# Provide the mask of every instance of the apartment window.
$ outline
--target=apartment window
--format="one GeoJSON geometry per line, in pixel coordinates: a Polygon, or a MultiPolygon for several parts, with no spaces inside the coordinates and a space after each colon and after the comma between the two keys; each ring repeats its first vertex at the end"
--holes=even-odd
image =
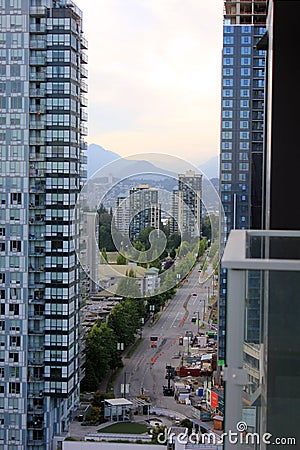
{"type": "Polygon", "coordinates": [[[223,96],[226,97],[232,97],[233,95],[233,90],[231,89],[225,89],[223,92],[223,96]]]}
{"type": "Polygon", "coordinates": [[[234,26],[226,26],[228,25],[224,26],[224,34],[232,34],[234,30],[233,27],[234,26]]]}
{"type": "Polygon", "coordinates": [[[241,76],[250,76],[250,68],[241,68],[241,76]]]}
{"type": "Polygon", "coordinates": [[[241,32],[244,34],[249,34],[251,33],[251,29],[250,26],[242,26],[241,28],[241,32]]]}
{"type": "Polygon", "coordinates": [[[233,47],[224,47],[224,52],[225,54],[229,54],[232,55],[233,53],[233,47]]]}
{"type": "MultiPolygon", "coordinates": [[[[4,320],[0,320],[0,331],[5,331],[5,322],[4,320]]],[[[1,304],[0,307],[0,313],[1,315],[5,315],[5,305],[1,304]]]]}
{"type": "Polygon", "coordinates": [[[222,142],[222,148],[223,150],[232,149],[232,142],[222,142]]]}
{"type": "Polygon", "coordinates": [[[240,91],[240,96],[243,97],[250,97],[250,90],[246,89],[244,89],[240,91]]]}
{"type": "Polygon", "coordinates": [[[233,58],[224,58],[223,60],[223,64],[224,66],[228,66],[233,65],[233,58]]]}
{"type": "Polygon", "coordinates": [[[250,79],[241,79],[240,81],[240,85],[243,86],[248,86],[246,87],[250,86],[250,79]]]}
{"type": "Polygon", "coordinates": [[[22,91],[22,85],[20,81],[12,81],[11,84],[11,93],[21,93],[22,91]]]}
{"type": "Polygon", "coordinates": [[[222,123],[222,127],[224,128],[228,128],[231,129],[232,127],[232,121],[223,121],[222,123]]]}
{"type": "Polygon", "coordinates": [[[232,168],[232,164],[230,163],[222,163],[221,168],[223,170],[231,170],[232,168]]]}
{"type": "Polygon", "coordinates": [[[245,149],[246,150],[250,149],[249,148],[249,142],[241,142],[240,145],[240,149],[243,150],[245,149]]]}
{"type": "Polygon", "coordinates": [[[232,132],[228,132],[226,131],[227,132],[222,132],[222,139],[232,139],[232,132]]]}
{"type": "Polygon", "coordinates": [[[248,153],[247,153],[243,152],[245,153],[240,153],[239,155],[239,159],[242,160],[248,160],[248,153]]]}
{"type": "Polygon", "coordinates": [[[19,362],[19,355],[18,353],[10,352],[9,354],[9,358],[10,362],[17,363],[19,362]]]}
{"type": "Polygon", "coordinates": [[[242,47],[241,49],[241,53],[242,55],[246,55],[251,54],[251,48],[249,47],[242,47]]]}
{"type": "Polygon", "coordinates": [[[222,160],[231,160],[232,158],[232,153],[231,153],[225,152],[227,153],[223,153],[222,156],[222,160]]]}
{"type": "Polygon", "coordinates": [[[249,100],[240,100],[240,107],[243,108],[249,108],[249,100]]]}
{"type": "Polygon", "coordinates": [[[241,110],[243,111],[240,111],[240,118],[249,118],[250,112],[245,110],[241,110]]]}
{"type": "Polygon", "coordinates": [[[11,109],[22,109],[23,107],[23,101],[22,97],[11,97],[10,102],[11,100],[11,109]]]}
{"type": "Polygon", "coordinates": [[[9,367],[9,377],[14,378],[19,378],[20,376],[20,368],[16,366],[11,366],[13,367],[9,367]]]}
{"type": "Polygon", "coordinates": [[[234,42],[234,36],[224,36],[224,44],[233,44],[234,42]]]}
{"type": "Polygon", "coordinates": [[[231,100],[225,99],[227,100],[223,100],[222,102],[222,106],[225,108],[226,107],[232,108],[233,106],[233,101],[231,100]]]}
{"type": "Polygon", "coordinates": [[[20,65],[10,65],[10,75],[12,78],[15,77],[20,77],[21,73],[20,69],[20,65]]]}
{"type": "Polygon", "coordinates": [[[11,241],[10,242],[10,251],[13,252],[21,252],[21,241],[17,241],[13,240],[11,241]]]}
{"type": "Polygon", "coordinates": [[[223,86],[233,86],[233,79],[225,78],[227,79],[223,79],[223,86]]]}
{"type": "Polygon", "coordinates": [[[249,123],[246,121],[240,121],[240,129],[248,129],[249,127],[249,123]]]}
{"type": "Polygon", "coordinates": [[[249,132],[240,132],[240,139],[249,139],[249,132]]]}
{"type": "Polygon", "coordinates": [[[241,36],[241,44],[251,44],[251,36],[241,36]]]}
{"type": "Polygon", "coordinates": [[[11,204],[16,205],[21,205],[22,201],[22,194],[20,193],[11,193],[11,204]]]}
{"type": "Polygon", "coordinates": [[[233,76],[233,69],[231,68],[224,68],[223,71],[223,76],[233,76]]]}
{"type": "Polygon", "coordinates": [[[15,347],[20,347],[21,341],[21,340],[20,336],[10,336],[10,346],[15,347]]]}
{"type": "Polygon", "coordinates": [[[249,169],[249,164],[247,163],[240,163],[239,166],[239,170],[244,171],[248,171],[249,169]]]}
{"type": "MultiPolygon", "coordinates": [[[[24,58],[24,50],[18,49],[12,49],[11,52],[11,61],[16,61],[23,62],[24,58]]],[[[21,19],[21,16],[18,17],[21,19]]],[[[11,17],[13,17],[12,15],[11,17]]]]}
{"type": "Polygon", "coordinates": [[[19,304],[15,303],[9,305],[9,313],[15,315],[19,315],[19,304]]]}
{"type": "Polygon", "coordinates": [[[242,57],[241,60],[241,65],[250,65],[250,58],[248,58],[242,57]]]}
{"type": "Polygon", "coordinates": [[[232,118],[233,116],[233,114],[232,110],[224,110],[222,113],[222,117],[225,118],[232,118]]]}
{"type": "Polygon", "coordinates": [[[20,383],[16,382],[10,382],[9,385],[9,393],[12,394],[20,394],[20,383]]]}

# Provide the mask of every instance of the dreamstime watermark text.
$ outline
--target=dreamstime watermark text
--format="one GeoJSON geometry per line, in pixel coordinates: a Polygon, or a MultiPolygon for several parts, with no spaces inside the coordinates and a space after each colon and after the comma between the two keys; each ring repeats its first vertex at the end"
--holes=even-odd
{"type": "Polygon", "coordinates": [[[237,423],[235,431],[230,430],[219,435],[212,432],[202,433],[193,431],[191,434],[188,434],[187,429],[183,432],[178,434],[167,428],[157,436],[157,442],[160,444],[164,444],[171,443],[175,441],[182,444],[188,443],[191,444],[201,444],[205,445],[209,444],[213,445],[222,444],[226,442],[234,445],[237,444],[249,444],[253,445],[262,443],[268,445],[296,445],[296,437],[276,437],[269,433],[260,434],[255,432],[248,432],[246,423],[241,421],[237,423]]]}

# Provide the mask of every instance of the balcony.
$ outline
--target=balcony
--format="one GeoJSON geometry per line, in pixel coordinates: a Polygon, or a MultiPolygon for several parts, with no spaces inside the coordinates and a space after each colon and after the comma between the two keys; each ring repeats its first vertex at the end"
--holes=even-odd
{"type": "MultiPolygon", "coordinates": [[[[261,433],[265,433],[265,415],[269,413],[267,393],[274,388],[274,379],[280,378],[280,384],[286,391],[277,390],[277,402],[285,412],[285,424],[291,424],[295,414],[295,409],[291,408],[290,398],[286,394],[291,387],[286,384],[293,381],[297,387],[292,370],[297,364],[299,357],[298,308],[299,300],[300,262],[300,231],[254,230],[233,230],[230,234],[222,259],[222,268],[228,270],[227,289],[226,359],[223,371],[223,378],[225,382],[226,404],[226,432],[232,428],[242,416],[244,393],[244,387],[251,387],[254,377],[258,382],[257,389],[250,398],[250,406],[266,405],[266,409],[257,410],[257,417],[261,433]],[[251,305],[251,279],[248,274],[255,275],[262,314],[258,316],[260,320],[259,328],[261,338],[255,352],[249,348],[248,329],[248,312],[251,305]],[[244,359],[244,352],[255,359],[256,365],[244,359]],[[247,343],[249,349],[245,349],[245,338],[247,343]],[[292,381],[289,374],[293,375],[292,381]]],[[[272,433],[276,426],[275,421],[272,428],[267,431],[272,433]]],[[[234,444],[225,447],[234,450],[234,444]]],[[[281,423],[279,417],[277,424],[281,423]]]]}
{"type": "Polygon", "coordinates": [[[83,52],[82,51],[80,55],[81,57],[81,62],[84,64],[88,64],[88,56],[83,52]]]}
{"type": "Polygon", "coordinates": [[[37,17],[41,17],[46,16],[47,12],[47,8],[45,7],[39,6],[35,6],[37,7],[30,7],[30,16],[37,17]]]}
{"type": "Polygon", "coordinates": [[[81,110],[81,120],[84,121],[88,121],[88,115],[82,108],[81,110]]]}
{"type": "Polygon", "coordinates": [[[37,82],[45,81],[46,79],[46,73],[44,72],[31,72],[29,76],[30,81],[34,82],[39,81],[37,82]]]}
{"type": "Polygon", "coordinates": [[[80,141],[80,149],[86,151],[88,146],[86,142],[84,141],[80,141]]]}
{"type": "Polygon", "coordinates": [[[31,39],[29,45],[30,49],[42,49],[42,50],[46,49],[47,45],[46,40],[44,39],[31,39]]]}
{"type": "Polygon", "coordinates": [[[81,48],[84,49],[88,49],[88,41],[83,37],[81,37],[81,48]]]}
{"type": "Polygon", "coordinates": [[[37,146],[44,145],[45,143],[45,139],[42,137],[30,136],[29,141],[29,145],[37,146]]]}
{"type": "Polygon", "coordinates": [[[34,120],[30,121],[29,125],[30,129],[36,129],[40,130],[45,128],[45,121],[40,121],[42,120],[36,121],[38,120],[34,120]]]}
{"type": "Polygon", "coordinates": [[[84,165],[88,164],[87,163],[87,156],[85,155],[80,155],[80,163],[84,165]]]}
{"type": "Polygon", "coordinates": [[[81,106],[86,107],[88,106],[88,101],[86,97],[82,96],[80,98],[80,102],[81,106]]]}
{"type": "Polygon", "coordinates": [[[46,33],[46,24],[42,23],[44,24],[30,24],[30,32],[33,33],[46,33]]]}
{"type": "Polygon", "coordinates": [[[33,57],[34,56],[30,57],[30,65],[35,66],[45,66],[46,64],[46,56],[41,56],[33,57]]]}
{"type": "Polygon", "coordinates": [[[82,92],[87,93],[88,91],[88,87],[87,83],[86,83],[82,81],[81,82],[81,86],[80,84],[81,90],[82,92]]]}
{"type": "Polygon", "coordinates": [[[46,92],[45,89],[30,88],[29,93],[30,97],[45,97],[46,92]]]}
{"type": "Polygon", "coordinates": [[[88,78],[88,73],[87,69],[82,66],[81,65],[80,71],[81,77],[84,78],[88,78]]]}
{"type": "Polygon", "coordinates": [[[86,126],[82,125],[80,127],[80,131],[81,135],[86,136],[88,135],[88,128],[86,126]]]}
{"type": "Polygon", "coordinates": [[[46,106],[44,105],[30,105],[29,110],[30,113],[33,114],[38,114],[36,115],[44,114],[46,111],[46,106]]]}

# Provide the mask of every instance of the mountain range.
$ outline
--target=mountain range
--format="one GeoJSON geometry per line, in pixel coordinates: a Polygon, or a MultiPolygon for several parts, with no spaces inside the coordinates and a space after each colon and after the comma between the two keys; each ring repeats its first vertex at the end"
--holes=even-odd
{"type": "MultiPolygon", "coordinates": [[[[107,150],[96,144],[92,144],[88,146],[87,155],[88,160],[87,169],[88,178],[92,176],[96,172],[101,169],[101,176],[108,176],[112,169],[109,165],[106,170],[105,166],[115,161],[117,162],[113,165],[114,177],[124,177],[140,173],[152,173],[168,175],[172,176],[177,175],[175,172],[160,168],[148,161],[142,160],[128,160],[123,158],[117,153],[107,150]]],[[[218,156],[214,156],[198,167],[209,179],[218,177],[218,156]]]]}

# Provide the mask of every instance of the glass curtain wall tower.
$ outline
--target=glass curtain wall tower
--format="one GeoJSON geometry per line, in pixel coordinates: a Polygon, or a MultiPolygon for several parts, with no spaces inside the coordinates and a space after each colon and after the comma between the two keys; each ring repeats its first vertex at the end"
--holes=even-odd
{"type": "MultiPolygon", "coordinates": [[[[220,183],[220,195],[225,215],[220,224],[220,246],[222,251],[226,243],[230,229],[236,229],[261,228],[263,137],[265,52],[254,47],[265,31],[266,15],[266,0],[237,0],[224,2],[223,50],[222,58],[222,85],[220,183]]],[[[220,267],[219,317],[219,364],[223,366],[225,357],[226,302],[227,288],[227,279],[226,270],[220,267]]],[[[258,334],[259,323],[257,310],[259,306],[259,291],[255,289],[258,274],[252,274],[253,281],[249,280],[250,295],[253,300],[249,302],[248,320],[249,328],[249,339],[254,342],[258,334]]]]}
{"type": "Polygon", "coordinates": [[[79,383],[82,376],[79,341],[80,336],[79,319],[80,301],[79,270],[73,241],[78,232],[78,227],[72,223],[74,205],[86,174],[83,138],[87,131],[83,123],[87,117],[85,112],[87,87],[85,83],[87,58],[83,50],[88,47],[82,33],[82,13],[72,1],[32,0],[0,0],[0,38],[1,42],[0,79],[0,145],[1,159],[0,194],[1,198],[0,219],[0,341],[0,447],[5,450],[26,449],[50,449],[56,437],[65,432],[79,402],[79,383]]]}

